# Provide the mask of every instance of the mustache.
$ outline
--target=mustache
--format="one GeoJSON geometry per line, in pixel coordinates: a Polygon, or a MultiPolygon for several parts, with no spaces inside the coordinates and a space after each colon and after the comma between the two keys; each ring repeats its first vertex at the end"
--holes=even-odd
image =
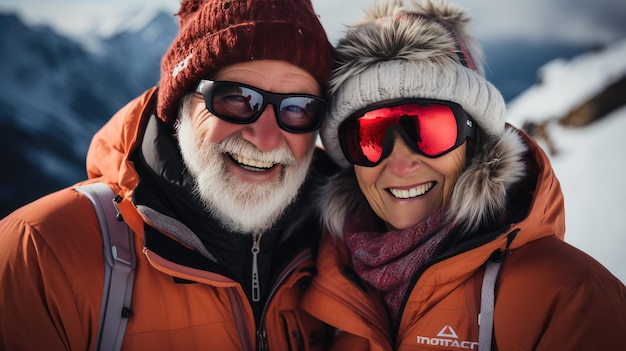
{"type": "Polygon", "coordinates": [[[283,145],[276,149],[269,151],[261,151],[251,143],[242,138],[238,135],[231,135],[216,145],[216,149],[218,152],[238,155],[251,159],[276,164],[281,164],[287,166],[295,166],[297,162],[293,154],[287,145],[283,145]]]}

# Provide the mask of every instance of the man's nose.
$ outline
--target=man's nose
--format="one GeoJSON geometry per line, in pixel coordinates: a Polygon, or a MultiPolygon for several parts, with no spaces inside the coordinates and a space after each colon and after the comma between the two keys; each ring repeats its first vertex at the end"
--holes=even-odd
{"type": "Polygon", "coordinates": [[[261,115],[254,123],[246,125],[242,131],[242,137],[253,144],[261,151],[271,151],[282,145],[283,141],[283,133],[278,124],[274,106],[268,104],[265,108],[261,115]]]}

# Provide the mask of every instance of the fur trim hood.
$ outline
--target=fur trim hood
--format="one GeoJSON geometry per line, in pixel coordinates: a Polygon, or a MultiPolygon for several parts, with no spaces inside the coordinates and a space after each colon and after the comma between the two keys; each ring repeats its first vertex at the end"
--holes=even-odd
{"type": "Polygon", "coordinates": [[[320,130],[320,135],[327,152],[344,170],[324,187],[320,201],[324,224],[334,233],[341,235],[345,217],[366,200],[357,185],[352,165],[347,162],[339,146],[338,129],[340,124],[358,110],[378,102],[406,98],[428,98],[457,102],[472,117],[482,131],[468,165],[455,184],[449,206],[450,218],[466,232],[488,224],[506,212],[508,191],[524,176],[526,170],[523,158],[527,147],[515,128],[505,128],[505,102],[498,90],[484,78],[482,63],[482,50],[477,42],[468,32],[470,19],[461,8],[440,0],[427,0],[417,1],[387,0],[368,9],[362,20],[349,27],[344,38],[340,39],[336,48],[337,66],[330,79],[330,104],[327,117],[320,130]]]}
{"type": "MultiPolygon", "coordinates": [[[[518,130],[512,127],[508,127],[500,138],[489,138],[479,145],[474,157],[469,165],[458,179],[452,192],[448,217],[465,232],[476,230],[479,226],[491,223],[506,211],[509,191],[526,175],[526,167],[524,158],[527,148],[518,130]]],[[[348,167],[328,181],[321,189],[318,204],[321,210],[324,226],[336,235],[342,238],[345,218],[366,200],[359,187],[352,167],[348,167]]]]}

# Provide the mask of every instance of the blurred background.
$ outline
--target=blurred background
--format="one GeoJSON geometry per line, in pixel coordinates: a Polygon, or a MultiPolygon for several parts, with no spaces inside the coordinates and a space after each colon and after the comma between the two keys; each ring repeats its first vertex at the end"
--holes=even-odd
{"type": "MultiPolygon", "coordinates": [[[[626,282],[626,228],[625,182],[626,170],[624,135],[626,130],[626,2],[622,0],[456,0],[474,18],[470,30],[484,46],[487,78],[501,91],[508,104],[508,121],[534,135],[550,156],[565,193],[567,226],[566,240],[595,257],[622,280],[626,282]]],[[[134,97],[158,82],[160,59],[177,32],[176,12],[179,0],[0,0],[0,155],[4,170],[0,175],[0,217],[41,196],[72,184],[86,177],[84,161],[91,137],[113,113],[134,97]]],[[[344,33],[345,25],[353,23],[374,0],[347,1],[313,0],[313,4],[333,44],[344,33]]]]}

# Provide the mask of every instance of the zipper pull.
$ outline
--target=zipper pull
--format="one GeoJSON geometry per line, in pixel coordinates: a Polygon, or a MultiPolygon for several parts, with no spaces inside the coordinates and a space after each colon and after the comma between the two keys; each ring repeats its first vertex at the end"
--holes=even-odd
{"type": "Polygon", "coordinates": [[[263,327],[257,331],[258,345],[258,350],[260,351],[264,351],[269,350],[269,346],[267,338],[267,333],[264,327],[263,327]]]}
{"type": "Polygon", "coordinates": [[[253,239],[253,244],[251,250],[253,262],[252,263],[252,301],[256,302],[260,301],[260,282],[258,268],[258,263],[257,261],[260,250],[260,241],[262,236],[262,232],[258,234],[254,234],[253,239]]]}

